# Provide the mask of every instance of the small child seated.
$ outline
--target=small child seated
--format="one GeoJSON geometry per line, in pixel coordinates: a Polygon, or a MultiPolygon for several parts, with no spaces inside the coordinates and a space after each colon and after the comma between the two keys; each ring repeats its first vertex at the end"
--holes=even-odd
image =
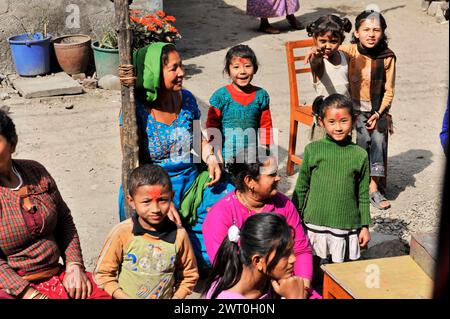
{"type": "Polygon", "coordinates": [[[114,298],[119,299],[153,299],[184,298],[191,293],[199,277],[195,256],[187,233],[184,228],[173,223],[167,216],[173,196],[172,186],[169,176],[161,166],[146,164],[133,170],[128,181],[129,194],[126,199],[135,212],[133,216],[114,227],[108,236],[105,244],[98,259],[94,274],[95,282],[114,298]]]}

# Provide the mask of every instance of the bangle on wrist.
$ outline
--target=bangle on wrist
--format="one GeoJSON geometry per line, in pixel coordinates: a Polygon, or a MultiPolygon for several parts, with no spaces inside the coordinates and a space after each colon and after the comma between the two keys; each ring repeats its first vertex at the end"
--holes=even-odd
{"type": "Polygon", "coordinates": [[[35,290],[25,299],[33,299],[39,294],[41,293],[37,290],[35,290]]]}

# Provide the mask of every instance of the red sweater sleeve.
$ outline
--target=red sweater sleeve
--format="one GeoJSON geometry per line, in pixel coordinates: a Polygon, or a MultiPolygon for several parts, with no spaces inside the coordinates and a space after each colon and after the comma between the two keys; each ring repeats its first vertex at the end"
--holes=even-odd
{"type": "Polygon", "coordinates": [[[220,129],[222,125],[221,126],[221,121],[220,116],[221,118],[221,114],[220,110],[213,106],[210,106],[208,110],[208,112],[206,124],[206,128],[216,128],[220,129]]]}
{"type": "Polygon", "coordinates": [[[269,107],[262,112],[260,120],[260,128],[266,130],[261,130],[260,136],[260,140],[262,145],[268,145],[273,144],[272,131],[272,122],[270,110],[269,107]]]}

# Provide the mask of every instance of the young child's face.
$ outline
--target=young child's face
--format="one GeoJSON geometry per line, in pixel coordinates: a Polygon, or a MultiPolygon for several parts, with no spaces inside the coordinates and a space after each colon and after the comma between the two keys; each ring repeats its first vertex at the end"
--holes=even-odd
{"type": "Polygon", "coordinates": [[[340,37],[333,36],[331,32],[326,32],[325,34],[321,35],[319,35],[313,39],[318,50],[322,52],[323,56],[323,58],[327,59],[335,53],[338,49],[341,43],[342,42],[340,37]]]}
{"type": "Polygon", "coordinates": [[[372,48],[376,46],[380,41],[383,35],[382,29],[380,25],[380,20],[375,17],[371,17],[373,18],[368,18],[363,21],[358,29],[354,33],[355,37],[360,41],[361,45],[367,48],[372,48]]]}
{"type": "Polygon", "coordinates": [[[146,229],[153,230],[165,219],[169,211],[172,198],[173,192],[169,191],[164,187],[160,185],[144,185],[137,188],[134,195],[127,197],[128,202],[133,209],[135,209],[138,216],[138,219],[142,227],[146,229]]]}
{"type": "Polygon", "coordinates": [[[229,75],[234,85],[239,88],[243,88],[249,85],[254,75],[254,66],[250,59],[238,57],[233,57],[229,66],[229,75]]]}
{"type": "Polygon", "coordinates": [[[325,130],[328,136],[337,141],[341,141],[345,139],[351,132],[352,128],[352,118],[350,113],[347,108],[340,108],[328,107],[325,111],[324,118],[319,118],[320,124],[325,130]]]}

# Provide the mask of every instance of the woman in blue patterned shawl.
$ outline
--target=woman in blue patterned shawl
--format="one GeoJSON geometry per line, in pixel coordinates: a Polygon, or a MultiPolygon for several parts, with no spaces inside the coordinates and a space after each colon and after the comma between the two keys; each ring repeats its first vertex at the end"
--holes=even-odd
{"type": "MultiPolygon", "coordinates": [[[[210,207],[234,188],[229,182],[219,182],[222,175],[222,167],[217,161],[214,151],[206,140],[202,136],[200,129],[200,112],[195,98],[192,93],[182,88],[182,83],[185,73],[180,56],[173,44],[158,42],[135,51],[133,55],[133,63],[136,76],[136,116],[140,143],[140,151],[139,162],[156,164],[162,166],[170,176],[174,192],[173,207],[172,212],[176,218],[181,215],[184,226],[188,232],[195,252],[200,271],[209,266],[210,262],[203,242],[202,227],[205,216],[210,207]],[[201,170],[202,161],[206,163],[207,169],[201,170]],[[191,151],[195,150],[202,155],[197,156],[191,151]]],[[[121,222],[126,218],[124,208],[122,186],[119,195],[119,213],[121,222]]]]}

